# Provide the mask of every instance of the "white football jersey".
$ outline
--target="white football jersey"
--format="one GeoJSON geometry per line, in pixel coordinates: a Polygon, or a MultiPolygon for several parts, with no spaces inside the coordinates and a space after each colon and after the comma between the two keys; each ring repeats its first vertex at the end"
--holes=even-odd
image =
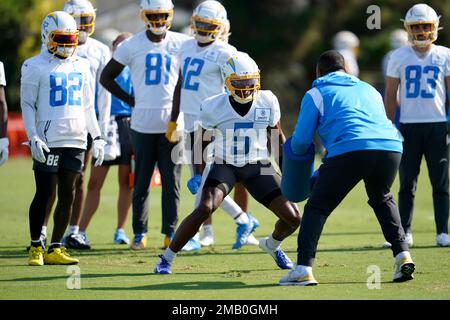
{"type": "Polygon", "coordinates": [[[359,68],[358,63],[354,54],[352,50],[346,49],[342,50],[338,50],[339,54],[340,52],[344,58],[347,71],[347,73],[348,73],[354,76],[359,77],[359,68]]]}
{"type": "Polygon", "coordinates": [[[186,131],[190,132],[194,131],[194,122],[197,120],[201,103],[207,98],[225,92],[225,87],[220,68],[236,51],[236,48],[222,41],[218,40],[205,47],[200,47],[196,39],[192,39],[184,43],[182,50],[181,62],[182,80],[180,104],[180,110],[184,115],[184,126],[186,131]]]}
{"type": "MultiPolygon", "coordinates": [[[[90,71],[89,60],[76,56],[65,59],[56,58],[45,50],[38,55],[27,60],[23,63],[21,73],[21,108],[30,107],[35,109],[35,133],[50,147],[61,147],[86,148],[87,132],[85,114],[87,108],[94,108],[94,86],[90,71]]],[[[31,133],[28,129],[27,134],[31,133]]]]}
{"type": "Polygon", "coordinates": [[[411,46],[402,47],[394,51],[390,57],[387,70],[387,77],[400,78],[400,123],[419,123],[442,122],[446,122],[446,88],[445,77],[450,76],[450,49],[442,46],[433,45],[423,58],[419,58],[411,46]]]}
{"type": "Polygon", "coordinates": [[[6,86],[6,79],[5,75],[4,66],[2,62],[0,60],[0,86],[6,86]]]}
{"type": "Polygon", "coordinates": [[[135,106],[133,109],[131,120],[131,128],[142,133],[164,133],[171,115],[173,95],[179,76],[181,47],[186,40],[191,38],[186,35],[174,32],[168,31],[165,38],[160,42],[151,42],[146,35],[145,30],[122,42],[117,48],[113,55],[113,59],[130,69],[135,98],[135,106]]]}
{"type": "MultiPolygon", "coordinates": [[[[99,123],[103,123],[104,128],[110,118],[111,98],[111,94],[100,83],[100,77],[104,68],[111,58],[110,48],[98,40],[88,37],[86,43],[77,47],[76,54],[79,56],[88,60],[90,64],[90,70],[92,78],[95,79],[95,106],[98,111],[98,119],[99,123]]],[[[102,132],[103,136],[106,132],[102,132]]]]}
{"type": "Polygon", "coordinates": [[[278,100],[274,94],[269,90],[261,90],[254,101],[248,113],[244,116],[240,116],[233,108],[230,103],[228,94],[224,93],[209,98],[202,102],[199,118],[201,126],[207,130],[214,130],[214,154],[216,159],[219,158],[229,164],[240,167],[246,164],[269,159],[269,152],[267,146],[267,128],[275,126],[280,121],[280,108],[278,100]]]}

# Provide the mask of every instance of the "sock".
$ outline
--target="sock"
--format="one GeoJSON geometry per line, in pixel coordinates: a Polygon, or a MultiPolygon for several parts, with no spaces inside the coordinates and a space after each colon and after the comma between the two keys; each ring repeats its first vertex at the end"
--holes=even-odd
{"type": "Polygon", "coordinates": [[[270,236],[267,239],[267,243],[266,241],[267,247],[271,250],[276,250],[280,245],[282,241],[279,241],[273,238],[272,235],[268,235],[270,236]]]}
{"type": "Polygon", "coordinates": [[[163,255],[166,260],[171,264],[175,258],[177,254],[178,253],[173,252],[168,246],[165,251],[163,255]]]}
{"type": "Polygon", "coordinates": [[[238,216],[234,218],[235,222],[238,224],[248,224],[249,222],[248,216],[245,212],[241,212],[238,216]]]}
{"type": "Polygon", "coordinates": [[[220,208],[224,210],[231,218],[236,219],[243,211],[239,206],[230,196],[226,196],[220,206],[220,208]]]}
{"type": "Polygon", "coordinates": [[[43,248],[43,244],[41,240],[40,239],[38,240],[31,240],[31,246],[36,247],[42,246],[43,248]]]}
{"type": "Polygon", "coordinates": [[[203,229],[205,233],[209,233],[212,234],[213,232],[213,228],[211,224],[207,224],[206,226],[204,223],[203,228],[203,229]]]}
{"type": "Polygon", "coordinates": [[[307,271],[309,273],[313,272],[312,271],[312,267],[310,266],[301,265],[297,265],[296,269],[300,271],[303,270],[307,271]]]}
{"type": "Polygon", "coordinates": [[[69,226],[67,233],[68,235],[73,234],[77,234],[79,230],[79,226],[75,225],[70,225],[72,226],[69,226]]]}
{"type": "Polygon", "coordinates": [[[51,243],[48,249],[49,254],[50,253],[56,248],[59,248],[63,245],[59,242],[55,242],[57,243],[51,243]]]}
{"type": "Polygon", "coordinates": [[[46,239],[47,235],[47,226],[42,226],[41,231],[41,235],[45,237],[46,239]]]}
{"type": "Polygon", "coordinates": [[[400,252],[400,253],[396,255],[395,260],[396,258],[396,261],[403,259],[405,257],[410,257],[410,252],[408,251],[404,251],[400,252]]]}
{"type": "Polygon", "coordinates": [[[117,232],[125,233],[124,229],[122,228],[117,228],[116,231],[117,232]]]}

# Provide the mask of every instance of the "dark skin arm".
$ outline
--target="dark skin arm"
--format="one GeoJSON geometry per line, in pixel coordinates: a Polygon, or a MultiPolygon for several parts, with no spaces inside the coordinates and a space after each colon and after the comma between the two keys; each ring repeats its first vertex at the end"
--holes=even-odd
{"type": "Polygon", "coordinates": [[[2,138],[6,137],[7,131],[8,112],[5,94],[4,87],[0,85],[0,138],[2,138]]]}
{"type": "Polygon", "coordinates": [[[117,76],[121,73],[125,66],[119,63],[115,60],[111,59],[105,67],[102,72],[100,79],[100,83],[114,96],[128,104],[129,106],[134,107],[135,103],[134,97],[130,95],[119,86],[115,80],[117,76]]]}
{"type": "Polygon", "coordinates": [[[181,90],[182,78],[181,69],[179,72],[179,76],[178,81],[175,88],[174,93],[172,106],[171,119],[170,121],[176,122],[180,112],[180,102],[181,90]]]}
{"type": "Polygon", "coordinates": [[[286,140],[285,136],[282,130],[280,122],[278,122],[275,126],[267,128],[269,145],[268,146],[270,152],[273,152],[273,155],[278,166],[279,166],[280,170],[282,170],[282,165],[283,145],[286,140]],[[272,150],[272,147],[278,146],[277,150],[272,150]],[[272,146],[272,142],[278,144],[272,146]]]}
{"type": "Polygon", "coordinates": [[[194,168],[195,174],[197,174],[201,175],[203,172],[206,164],[203,155],[206,148],[211,142],[212,132],[201,127],[199,127],[199,128],[195,135],[195,140],[193,150],[194,148],[194,152],[192,153],[193,157],[194,168]],[[201,155],[197,154],[201,149],[201,155]],[[201,161],[200,161],[199,156],[201,157],[201,161]]]}

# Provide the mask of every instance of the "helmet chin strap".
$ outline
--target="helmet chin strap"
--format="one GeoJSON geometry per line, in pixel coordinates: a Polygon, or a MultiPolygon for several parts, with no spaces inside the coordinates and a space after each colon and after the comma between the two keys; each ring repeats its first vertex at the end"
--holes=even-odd
{"type": "Polygon", "coordinates": [[[150,32],[151,32],[155,35],[159,36],[165,33],[166,31],[166,27],[155,28],[155,27],[150,26],[149,28],[150,32]]]}
{"type": "Polygon", "coordinates": [[[88,37],[88,33],[86,31],[82,30],[80,30],[79,33],[78,39],[79,45],[81,45],[85,43],[86,43],[88,37]]]}
{"type": "Polygon", "coordinates": [[[246,104],[250,102],[254,99],[254,93],[248,97],[246,98],[242,98],[238,96],[234,93],[233,92],[232,96],[235,101],[240,104],[246,104]]]}

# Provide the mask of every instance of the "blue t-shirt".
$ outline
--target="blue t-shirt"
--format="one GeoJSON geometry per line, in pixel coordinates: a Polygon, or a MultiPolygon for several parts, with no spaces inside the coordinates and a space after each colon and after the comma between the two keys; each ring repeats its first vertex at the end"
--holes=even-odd
{"type": "Polygon", "coordinates": [[[375,88],[355,77],[344,72],[332,72],[314,81],[313,88],[306,93],[302,101],[299,118],[291,141],[292,149],[296,154],[304,154],[312,142],[316,130],[319,135],[322,143],[327,150],[327,158],[358,150],[380,150],[402,152],[402,138],[400,133],[392,124],[386,115],[382,97],[375,88]]]}
{"type": "MultiPolygon", "coordinates": [[[[112,94],[111,105],[111,115],[118,116],[131,116],[131,107],[127,104],[113,95],[112,94]]],[[[115,80],[119,85],[122,89],[131,95],[134,96],[131,78],[131,74],[129,68],[126,66],[118,76],[117,76],[115,80]]]]}

